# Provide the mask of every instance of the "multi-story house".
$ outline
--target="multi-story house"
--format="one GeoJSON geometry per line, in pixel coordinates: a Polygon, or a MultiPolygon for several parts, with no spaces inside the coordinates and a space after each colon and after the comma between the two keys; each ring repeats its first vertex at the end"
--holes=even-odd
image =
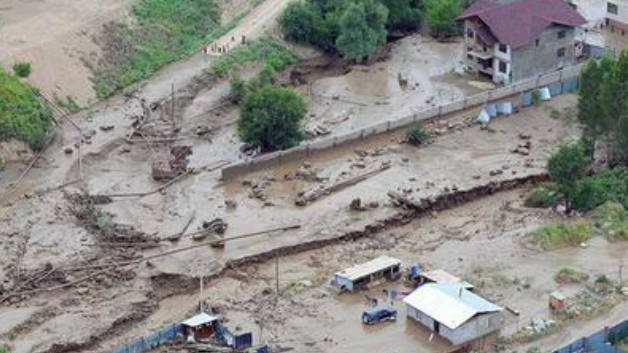
{"type": "Polygon", "coordinates": [[[623,35],[628,35],[628,0],[608,0],[607,5],[607,9],[606,24],[610,27],[613,32],[618,32],[623,35]]]}
{"type": "Polygon", "coordinates": [[[468,70],[490,77],[494,82],[507,84],[572,65],[576,63],[575,46],[576,28],[586,24],[586,20],[571,6],[563,0],[520,0],[509,3],[501,3],[490,0],[481,0],[468,8],[457,20],[464,21],[465,53],[465,65],[468,70]]]}

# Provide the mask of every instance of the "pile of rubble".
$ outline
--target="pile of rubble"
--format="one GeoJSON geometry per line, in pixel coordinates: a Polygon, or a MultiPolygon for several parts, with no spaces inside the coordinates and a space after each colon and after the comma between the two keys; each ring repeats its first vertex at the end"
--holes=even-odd
{"type": "Polygon", "coordinates": [[[187,172],[188,171],[189,157],[192,153],[191,146],[176,146],[172,147],[168,156],[159,159],[153,162],[152,167],[152,175],[153,179],[158,181],[171,180],[187,172]]]}

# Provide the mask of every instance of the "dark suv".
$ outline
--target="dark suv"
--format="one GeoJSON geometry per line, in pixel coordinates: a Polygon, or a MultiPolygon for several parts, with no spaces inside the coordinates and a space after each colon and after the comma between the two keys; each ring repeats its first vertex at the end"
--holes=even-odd
{"type": "Polygon", "coordinates": [[[391,321],[395,321],[397,316],[397,310],[389,306],[379,306],[364,311],[362,315],[362,324],[370,325],[384,321],[390,320],[391,321]]]}

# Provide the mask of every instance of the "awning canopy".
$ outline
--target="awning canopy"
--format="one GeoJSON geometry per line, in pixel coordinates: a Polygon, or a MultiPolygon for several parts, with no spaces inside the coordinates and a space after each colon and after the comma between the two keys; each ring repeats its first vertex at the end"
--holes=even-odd
{"type": "Polygon", "coordinates": [[[401,261],[391,257],[387,256],[381,256],[377,258],[365,263],[357,265],[343,271],[337,273],[334,275],[353,281],[360,279],[395,266],[400,266],[401,261]]]}
{"type": "Polygon", "coordinates": [[[212,316],[206,313],[202,313],[193,317],[182,322],[182,325],[190,327],[195,327],[216,321],[218,320],[218,318],[214,316],[212,316]]]}

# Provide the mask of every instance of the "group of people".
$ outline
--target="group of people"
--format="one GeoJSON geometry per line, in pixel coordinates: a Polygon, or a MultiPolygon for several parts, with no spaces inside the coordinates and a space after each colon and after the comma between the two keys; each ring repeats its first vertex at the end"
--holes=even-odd
{"type": "MultiPolygon", "coordinates": [[[[235,36],[231,36],[231,41],[229,41],[221,45],[216,42],[213,43],[208,46],[204,49],[205,54],[223,54],[229,52],[235,45],[236,40],[235,36]]],[[[246,36],[242,35],[240,39],[240,43],[242,44],[246,44],[247,38],[246,40],[246,36]]]]}

